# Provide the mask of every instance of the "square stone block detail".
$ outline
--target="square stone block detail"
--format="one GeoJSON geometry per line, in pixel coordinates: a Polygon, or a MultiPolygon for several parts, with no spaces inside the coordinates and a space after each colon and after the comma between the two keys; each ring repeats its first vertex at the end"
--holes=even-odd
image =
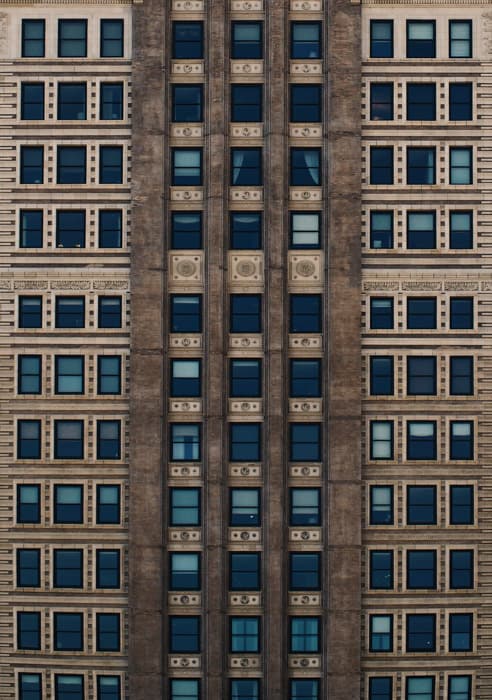
{"type": "Polygon", "coordinates": [[[304,285],[312,283],[319,285],[323,283],[323,257],[321,253],[312,254],[303,253],[299,253],[291,251],[289,254],[289,282],[295,284],[304,285]]]}
{"type": "Polygon", "coordinates": [[[258,254],[254,255],[248,254],[238,254],[230,251],[229,256],[229,280],[235,284],[263,284],[263,254],[258,254]]]}
{"type": "Polygon", "coordinates": [[[169,261],[170,276],[172,283],[177,283],[181,282],[187,284],[191,282],[203,282],[203,251],[191,254],[181,255],[169,254],[169,261]]]}

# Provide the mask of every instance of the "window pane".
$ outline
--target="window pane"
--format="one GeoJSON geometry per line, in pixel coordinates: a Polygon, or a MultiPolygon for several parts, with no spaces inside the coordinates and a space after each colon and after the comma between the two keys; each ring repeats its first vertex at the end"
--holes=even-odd
{"type": "Polygon", "coordinates": [[[173,249],[200,249],[202,246],[202,216],[201,212],[172,212],[171,217],[171,244],[173,249]]]}
{"type": "Polygon", "coordinates": [[[87,54],[87,20],[70,20],[66,19],[58,21],[58,53],[59,57],[85,57],[87,54]]]}
{"type": "Polygon", "coordinates": [[[393,248],[393,211],[371,211],[370,216],[370,247],[374,249],[378,249],[393,248]]]}

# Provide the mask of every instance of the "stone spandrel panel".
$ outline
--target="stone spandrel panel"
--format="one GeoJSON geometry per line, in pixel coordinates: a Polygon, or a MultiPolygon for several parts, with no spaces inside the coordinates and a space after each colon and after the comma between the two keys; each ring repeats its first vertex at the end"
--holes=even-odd
{"type": "Polygon", "coordinates": [[[315,285],[320,286],[323,282],[323,253],[314,253],[291,251],[289,253],[289,283],[292,287],[299,286],[310,286],[315,285]]]}
{"type": "Polygon", "coordinates": [[[203,251],[197,251],[190,254],[177,254],[171,253],[169,256],[170,284],[174,285],[182,283],[187,284],[194,282],[202,283],[203,279],[203,251]]]}
{"type": "Polygon", "coordinates": [[[229,280],[232,285],[254,285],[263,284],[264,276],[264,267],[263,254],[259,252],[255,254],[243,253],[245,254],[239,254],[233,251],[229,253],[229,280]]]}

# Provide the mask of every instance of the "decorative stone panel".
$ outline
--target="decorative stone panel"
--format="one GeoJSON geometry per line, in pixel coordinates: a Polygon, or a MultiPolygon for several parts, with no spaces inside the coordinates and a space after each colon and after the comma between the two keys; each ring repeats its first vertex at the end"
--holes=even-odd
{"type": "Polygon", "coordinates": [[[262,124],[253,126],[248,124],[236,125],[238,124],[233,124],[230,129],[231,137],[236,138],[261,138],[263,135],[263,128],[262,124]]]}
{"type": "Polygon", "coordinates": [[[256,669],[260,667],[261,663],[261,658],[259,655],[251,656],[245,656],[229,655],[229,667],[236,669],[256,669]]]}
{"type": "Polygon", "coordinates": [[[176,348],[185,348],[194,349],[202,347],[202,338],[201,334],[186,335],[180,334],[170,334],[170,338],[169,342],[171,347],[176,348]]]}
{"type": "Polygon", "coordinates": [[[257,188],[250,188],[246,189],[234,187],[229,187],[229,197],[231,201],[236,202],[261,202],[263,199],[263,190],[261,187],[257,188]]]}
{"type": "Polygon", "coordinates": [[[187,125],[171,124],[171,136],[177,138],[197,138],[202,137],[203,133],[203,125],[187,125]]]}
{"type": "Polygon", "coordinates": [[[201,593],[170,593],[168,596],[168,602],[169,606],[179,606],[190,607],[201,606],[201,593]]]}
{"type": "Polygon", "coordinates": [[[289,593],[289,605],[293,606],[312,607],[316,606],[317,607],[321,605],[321,593],[310,594],[304,593],[289,593]]]}
{"type": "Polygon", "coordinates": [[[229,400],[229,413],[254,414],[262,414],[262,400],[229,400]]]}
{"type": "Polygon", "coordinates": [[[309,188],[295,187],[290,187],[289,192],[289,200],[297,202],[320,202],[322,199],[322,189],[313,187],[308,189],[309,188]]]}
{"type": "Polygon", "coordinates": [[[291,251],[289,254],[289,282],[292,284],[298,284],[304,286],[307,284],[321,284],[323,280],[323,265],[322,263],[323,257],[321,253],[299,253],[291,251]]]}
{"type": "Polygon", "coordinates": [[[176,187],[170,187],[170,195],[171,201],[188,202],[195,202],[203,200],[203,188],[198,188],[192,189],[176,187]]]}
{"type": "Polygon", "coordinates": [[[297,76],[302,75],[322,75],[322,61],[300,62],[290,61],[290,73],[297,76]]]}
{"type": "Polygon", "coordinates": [[[322,399],[311,399],[307,400],[297,399],[289,399],[289,413],[300,413],[304,414],[321,413],[322,411],[322,399]]]}
{"type": "Polygon", "coordinates": [[[188,284],[191,282],[202,282],[203,276],[203,252],[197,252],[197,253],[181,255],[169,254],[170,280],[174,283],[183,283],[188,284]]]}
{"type": "Polygon", "coordinates": [[[237,478],[261,478],[261,466],[257,464],[229,464],[229,476],[237,478]]]}
{"type": "Polygon", "coordinates": [[[322,335],[309,336],[302,334],[289,334],[289,347],[293,348],[308,349],[322,349],[322,335]]]}
{"type": "Polygon", "coordinates": [[[229,606],[250,607],[257,607],[261,605],[261,595],[258,593],[251,594],[247,593],[240,594],[236,593],[229,593],[229,606]]]}
{"type": "Polygon", "coordinates": [[[289,540],[295,542],[321,542],[321,528],[305,529],[297,529],[289,528],[289,540]]]}
{"type": "Polygon", "coordinates": [[[172,464],[169,467],[169,476],[172,478],[199,478],[201,474],[201,467],[198,465],[181,465],[179,466],[172,464]]]}
{"type": "Polygon", "coordinates": [[[238,254],[234,252],[229,252],[229,277],[230,281],[236,284],[263,284],[263,254],[258,254],[254,255],[248,254],[238,254]]]}
{"type": "Polygon", "coordinates": [[[294,12],[322,12],[322,0],[291,0],[290,10],[294,12]]]}
{"type": "Polygon", "coordinates": [[[229,540],[232,542],[261,542],[261,530],[258,528],[249,528],[245,529],[237,528],[229,528],[229,540]]]}
{"type": "Polygon", "coordinates": [[[173,543],[178,543],[199,542],[201,539],[201,531],[198,529],[194,530],[190,529],[183,529],[169,528],[168,533],[169,541],[173,543]]]}
{"type": "Polygon", "coordinates": [[[317,138],[317,139],[322,137],[322,127],[319,125],[314,126],[310,125],[301,125],[297,124],[290,126],[290,136],[296,138],[317,138]]]}
{"type": "Polygon", "coordinates": [[[289,469],[289,475],[294,478],[319,478],[321,475],[321,465],[291,465],[289,469]]]}
{"type": "Polygon", "coordinates": [[[262,335],[260,334],[248,336],[242,336],[234,334],[230,334],[229,337],[229,348],[239,349],[262,348],[262,335]]]}
{"type": "Polygon", "coordinates": [[[169,399],[169,411],[173,413],[192,413],[201,412],[202,408],[202,404],[201,400],[188,400],[184,399],[180,400],[174,399],[169,399]]]}
{"type": "Polygon", "coordinates": [[[174,0],[172,7],[173,11],[180,12],[204,12],[204,0],[174,0]]]}
{"type": "Polygon", "coordinates": [[[289,667],[294,668],[307,669],[320,668],[321,664],[321,657],[319,656],[293,655],[289,655],[288,659],[288,663],[289,667]]]}
{"type": "Polygon", "coordinates": [[[263,61],[249,61],[247,62],[235,60],[231,60],[231,74],[234,75],[248,76],[249,75],[255,76],[259,76],[263,74],[263,61]]]}
{"type": "Polygon", "coordinates": [[[232,0],[231,4],[231,8],[232,12],[263,12],[263,0],[232,0]]]}
{"type": "Polygon", "coordinates": [[[173,61],[171,69],[172,74],[179,75],[202,75],[204,72],[204,65],[203,61],[173,61]]]}
{"type": "Polygon", "coordinates": [[[168,657],[169,663],[169,668],[197,669],[201,667],[201,658],[198,656],[179,656],[171,655],[168,657]]]}

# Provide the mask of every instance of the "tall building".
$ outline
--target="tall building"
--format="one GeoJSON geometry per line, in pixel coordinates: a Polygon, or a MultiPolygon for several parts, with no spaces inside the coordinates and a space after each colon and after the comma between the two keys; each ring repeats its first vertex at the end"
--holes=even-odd
{"type": "Polygon", "coordinates": [[[489,0],[105,0],[61,2],[4,0],[0,9],[0,398],[0,699],[7,700],[490,700],[492,696],[492,478],[492,321],[491,242],[492,15],[489,0]]]}

